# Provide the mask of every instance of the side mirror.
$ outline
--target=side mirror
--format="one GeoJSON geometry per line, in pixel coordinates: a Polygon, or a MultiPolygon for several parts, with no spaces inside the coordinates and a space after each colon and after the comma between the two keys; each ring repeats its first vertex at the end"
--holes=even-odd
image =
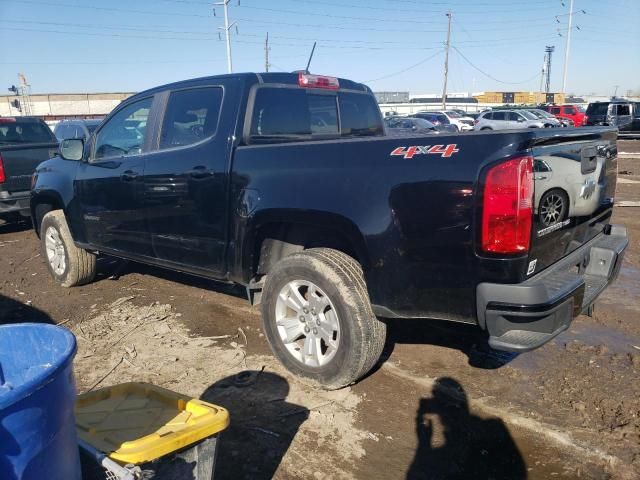
{"type": "Polygon", "coordinates": [[[60,144],[60,155],[62,159],[73,161],[81,161],[83,157],[84,145],[84,141],[81,139],[74,138],[76,139],[67,139],[63,140],[60,144]]]}

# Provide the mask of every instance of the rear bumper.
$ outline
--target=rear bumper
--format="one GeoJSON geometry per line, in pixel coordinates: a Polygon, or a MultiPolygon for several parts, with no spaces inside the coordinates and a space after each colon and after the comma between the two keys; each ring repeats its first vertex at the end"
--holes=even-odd
{"type": "Polygon", "coordinates": [[[510,351],[528,351],[541,346],[568,328],[573,318],[589,309],[599,295],[618,275],[628,243],[626,228],[612,224],[602,233],[552,266],[520,284],[502,284],[482,283],[478,285],[476,293],[477,310],[479,325],[489,332],[489,343],[494,349],[510,351]]]}
{"type": "Polygon", "coordinates": [[[16,212],[24,213],[28,216],[30,209],[30,191],[22,191],[10,193],[6,191],[0,191],[0,215],[2,214],[16,212]]]}

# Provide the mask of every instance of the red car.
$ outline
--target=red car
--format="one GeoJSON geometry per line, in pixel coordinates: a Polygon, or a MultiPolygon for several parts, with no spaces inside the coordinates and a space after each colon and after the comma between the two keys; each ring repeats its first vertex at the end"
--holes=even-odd
{"type": "Polygon", "coordinates": [[[543,109],[555,116],[560,118],[564,118],[571,119],[576,127],[583,125],[585,115],[585,111],[583,107],[576,105],[550,105],[548,106],[544,106],[543,109]]]}

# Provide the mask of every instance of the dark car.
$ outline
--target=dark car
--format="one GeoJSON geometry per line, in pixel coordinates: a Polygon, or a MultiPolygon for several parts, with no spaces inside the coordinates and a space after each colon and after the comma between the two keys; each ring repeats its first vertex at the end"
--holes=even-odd
{"type": "Polygon", "coordinates": [[[79,138],[86,140],[102,121],[101,119],[88,119],[86,120],[65,120],[58,123],[54,129],[54,133],[58,141],[74,138],[79,138]]]}
{"type": "MultiPolygon", "coordinates": [[[[133,260],[245,287],[250,301],[261,306],[264,333],[275,355],[289,370],[331,389],[349,385],[365,375],[377,362],[385,344],[386,319],[425,318],[464,322],[484,331],[492,347],[515,352],[536,349],[568,328],[574,318],[590,306],[618,273],[628,241],[624,227],[610,224],[617,180],[616,129],[588,128],[578,136],[572,129],[524,129],[490,133],[387,136],[375,97],[367,86],[349,80],[312,74],[270,73],[211,76],[169,84],[136,94],[120,104],[88,139],[63,140],[59,156],[41,164],[35,174],[30,208],[42,245],[42,257],[54,279],[66,288],[91,282],[96,275],[96,253],[133,260]],[[550,171],[535,170],[538,177],[563,172],[565,166],[579,176],[566,183],[590,198],[575,216],[569,208],[539,215],[535,197],[534,160],[544,161],[550,171]]],[[[559,173],[547,190],[561,197],[566,176],[559,173]]]]}
{"type": "Polygon", "coordinates": [[[400,117],[385,117],[385,125],[389,134],[396,135],[400,135],[416,133],[438,133],[439,131],[437,127],[432,123],[426,120],[420,118],[400,117]]]}
{"type": "Polygon", "coordinates": [[[29,216],[29,206],[31,178],[36,166],[44,160],[56,154],[58,142],[48,126],[41,119],[29,117],[0,117],[0,219],[7,221],[29,216]]]}
{"type": "Polygon", "coordinates": [[[605,126],[616,126],[619,131],[623,132],[627,131],[640,132],[640,102],[621,99],[614,99],[614,100],[603,102],[594,102],[589,104],[583,121],[586,126],[596,126],[600,125],[605,126]]]}
{"type": "Polygon", "coordinates": [[[414,118],[420,118],[426,120],[435,125],[438,130],[442,132],[453,133],[458,132],[458,128],[454,125],[451,122],[447,116],[441,113],[421,112],[416,113],[409,115],[414,118]]]}

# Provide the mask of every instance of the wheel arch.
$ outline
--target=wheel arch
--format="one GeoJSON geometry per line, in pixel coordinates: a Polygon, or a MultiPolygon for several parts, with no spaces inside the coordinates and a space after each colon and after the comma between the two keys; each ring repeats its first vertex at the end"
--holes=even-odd
{"type": "Polygon", "coordinates": [[[33,192],[30,202],[30,212],[33,225],[35,232],[38,237],[40,236],[40,226],[43,216],[50,211],[60,209],[64,210],[64,202],[58,193],[54,191],[40,191],[36,192],[33,192]]]}
{"type": "Polygon", "coordinates": [[[242,257],[243,271],[249,281],[257,276],[267,274],[270,268],[281,259],[293,253],[312,248],[324,247],[338,250],[354,258],[366,270],[369,260],[364,237],[354,222],[343,216],[334,213],[301,211],[276,212],[270,211],[256,216],[246,236],[247,240],[243,246],[242,257]]]}

